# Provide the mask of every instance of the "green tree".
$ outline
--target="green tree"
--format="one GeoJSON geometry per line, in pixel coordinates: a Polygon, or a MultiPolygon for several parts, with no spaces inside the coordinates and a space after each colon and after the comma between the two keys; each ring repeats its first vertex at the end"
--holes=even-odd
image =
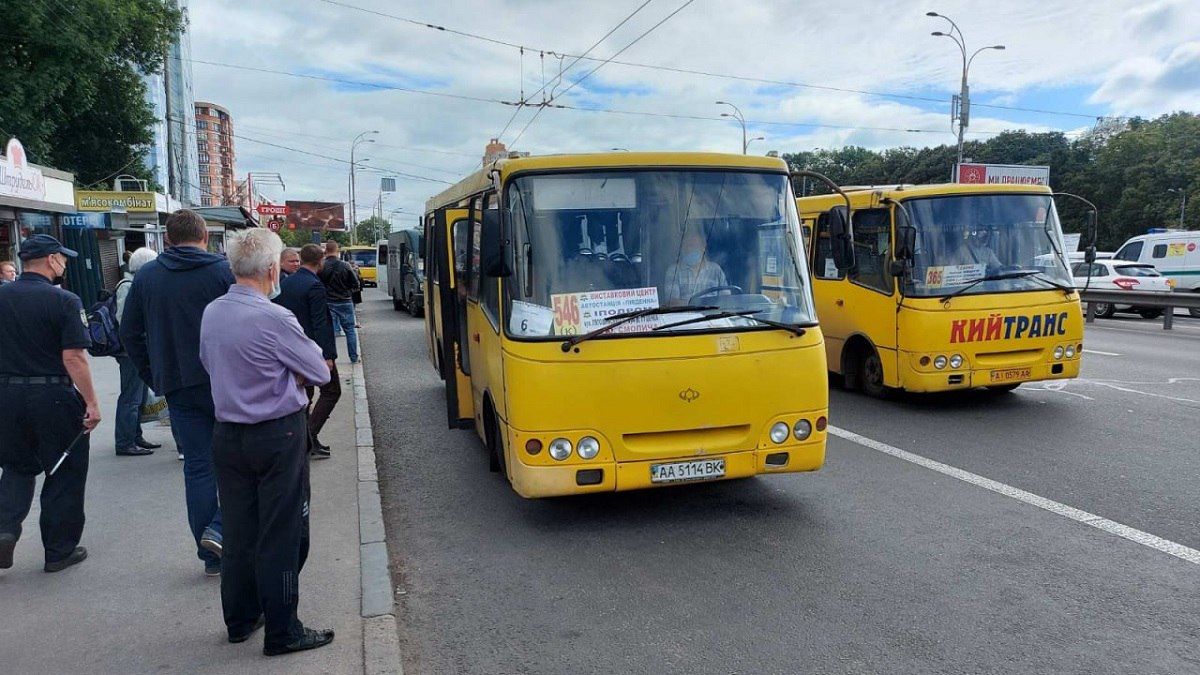
{"type": "Polygon", "coordinates": [[[183,12],[170,0],[70,0],[53,13],[46,2],[0,2],[0,135],[20,137],[32,161],[75,173],[80,184],[90,184],[123,172],[149,178],[140,160],[152,139],[153,116],[140,74],[160,72],[169,46],[183,26],[183,12]]]}
{"type": "Polygon", "coordinates": [[[355,240],[357,245],[371,245],[380,239],[385,239],[391,230],[391,224],[386,220],[373,215],[372,216],[359,222],[355,229],[355,240]]]}

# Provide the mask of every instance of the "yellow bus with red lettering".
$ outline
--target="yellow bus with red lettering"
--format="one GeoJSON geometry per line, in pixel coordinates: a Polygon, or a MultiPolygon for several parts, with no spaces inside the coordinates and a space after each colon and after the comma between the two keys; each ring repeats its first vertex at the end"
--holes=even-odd
{"type": "Polygon", "coordinates": [[[1040,185],[938,185],[844,188],[843,193],[803,197],[796,202],[810,243],[814,295],[827,344],[828,370],[843,376],[848,387],[857,387],[876,397],[895,391],[932,392],[983,387],[1006,392],[1026,382],[1077,377],[1082,353],[1083,318],[1065,253],[1065,244],[1051,191],[1040,185]],[[836,237],[849,199],[852,213],[848,247],[836,237]],[[837,253],[846,259],[843,271],[834,264],[837,253]]]}
{"type": "Polygon", "coordinates": [[[426,317],[431,357],[445,380],[448,425],[476,431],[490,455],[490,464],[525,498],[624,490],[820,469],[824,460],[828,419],[824,342],[817,321],[787,166],[779,159],[718,154],[617,152],[596,154],[504,158],[489,164],[426,203],[426,317]]]}

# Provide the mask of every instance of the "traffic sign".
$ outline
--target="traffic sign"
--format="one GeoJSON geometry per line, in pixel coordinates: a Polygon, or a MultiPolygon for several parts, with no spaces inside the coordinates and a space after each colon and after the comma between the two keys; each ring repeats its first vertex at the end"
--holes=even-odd
{"type": "Polygon", "coordinates": [[[282,226],[282,221],[276,219],[272,219],[267,222],[267,226],[270,231],[275,232],[279,232],[282,226]]]}

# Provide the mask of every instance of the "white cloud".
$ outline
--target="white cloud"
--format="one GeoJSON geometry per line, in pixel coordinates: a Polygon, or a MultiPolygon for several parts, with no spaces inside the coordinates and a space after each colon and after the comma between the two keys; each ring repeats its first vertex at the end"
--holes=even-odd
{"type": "MultiPolygon", "coordinates": [[[[923,15],[930,7],[956,18],[972,45],[1005,43],[1007,51],[982,53],[970,71],[974,97],[1000,96],[1009,101],[1030,90],[1100,86],[1092,102],[1151,114],[1183,106],[1195,109],[1194,86],[1181,83],[1193,53],[1185,42],[1200,33],[1200,18],[1178,2],[1013,1],[987,4],[954,0],[922,3],[866,0],[853,5],[809,2],[698,0],[618,58],[624,60],[852,89],[904,92],[946,100],[957,85],[961,60],[951,41],[928,36],[946,24],[923,15]]],[[[527,96],[542,84],[542,61],[537,51],[525,53],[523,75],[517,50],[312,0],[255,3],[242,0],[191,0],[192,58],[263,68],[341,76],[492,99],[517,100],[522,80],[527,96]]],[[[514,113],[512,107],[393,91],[358,91],[324,82],[194,64],[196,97],[229,107],[237,134],[342,159],[348,157],[350,139],[362,130],[379,129],[377,144],[359,147],[368,163],[452,181],[476,167],[484,145],[514,113]]],[[[717,116],[716,99],[736,101],[751,119],[929,131],[919,133],[873,129],[753,127],[753,135],[768,136],[753,149],[786,151],[851,143],[877,147],[951,142],[947,105],[721,79],[609,64],[562,99],[568,103],[696,116],[717,116]]],[[[641,3],[564,0],[419,1],[344,0],[351,4],[539,48],[580,52],[641,3]]],[[[552,110],[544,111],[517,144],[535,153],[606,150],[613,147],[737,151],[741,132],[733,122],[552,110]]],[[[238,171],[279,171],[285,177],[288,198],[345,199],[347,165],[237,139],[238,171]]],[[[679,5],[683,0],[656,0],[596,49],[593,55],[610,56],[679,5]]],[[[1003,112],[976,107],[971,130],[1071,128],[1079,119],[1037,116],[1037,124],[1015,124],[1003,112]]],[[[417,212],[440,184],[401,179],[397,195],[385,197],[385,207],[417,212]]],[[[360,177],[359,204],[374,200],[378,183],[360,177]]],[[[510,141],[534,112],[525,109],[505,136],[510,141]]],[[[596,66],[586,61],[570,72],[574,78],[596,66]]],[[[556,73],[559,61],[547,55],[545,73],[556,73]]]]}

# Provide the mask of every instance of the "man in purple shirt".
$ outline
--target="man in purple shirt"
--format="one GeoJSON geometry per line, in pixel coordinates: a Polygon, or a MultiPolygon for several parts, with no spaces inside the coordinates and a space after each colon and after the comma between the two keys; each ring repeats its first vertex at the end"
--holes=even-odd
{"type": "Polygon", "coordinates": [[[279,290],[281,242],[280,237],[265,229],[253,229],[228,243],[227,254],[237,284],[205,308],[200,333],[200,359],[209,374],[216,420],[213,436],[213,456],[224,522],[221,586],[223,612],[230,643],[244,642],[265,622],[264,654],[270,656],[326,646],[334,639],[333,631],[307,629],[297,617],[298,577],[308,551],[308,478],[305,384],[325,385],[331,373],[319,347],[306,337],[292,312],[269,301],[279,290]]]}

